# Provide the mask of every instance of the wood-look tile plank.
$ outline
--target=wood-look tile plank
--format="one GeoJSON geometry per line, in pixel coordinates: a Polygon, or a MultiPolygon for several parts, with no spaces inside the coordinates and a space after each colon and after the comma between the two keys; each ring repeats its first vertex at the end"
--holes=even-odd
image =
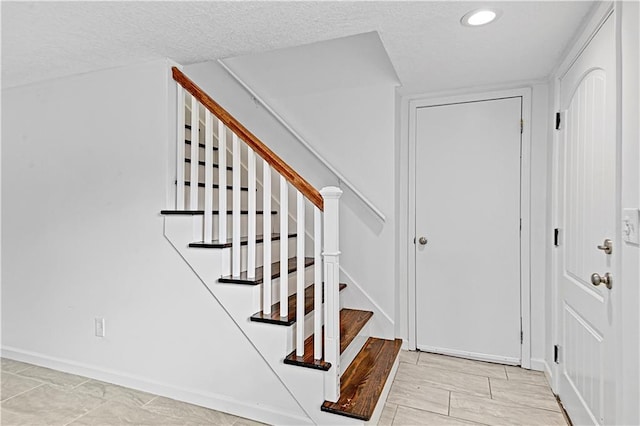
{"type": "Polygon", "coordinates": [[[543,426],[566,425],[563,415],[559,412],[523,406],[515,404],[488,399],[460,393],[452,392],[450,406],[450,415],[454,417],[485,424],[494,425],[503,425],[507,426],[524,425],[534,426],[537,425],[543,426]]]}
{"type": "Polygon", "coordinates": [[[341,381],[341,396],[337,402],[324,401],[321,410],[366,421],[370,419],[397,357],[402,343],[402,339],[389,340],[374,338],[369,338],[365,345],[342,376],[341,381]]]}
{"type": "Polygon", "coordinates": [[[475,375],[486,377],[502,379],[507,379],[504,365],[467,359],[457,357],[425,352],[420,352],[417,364],[435,368],[475,375]]]}

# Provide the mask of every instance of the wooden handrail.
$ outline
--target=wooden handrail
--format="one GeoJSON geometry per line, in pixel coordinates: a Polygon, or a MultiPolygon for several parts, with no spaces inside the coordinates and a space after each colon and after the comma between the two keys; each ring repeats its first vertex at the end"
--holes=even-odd
{"type": "Polygon", "coordinates": [[[316,206],[322,211],[324,207],[323,199],[319,191],[298,174],[294,169],[272,151],[258,138],[249,131],[243,125],[176,67],[172,67],[173,79],[194,97],[250,147],[262,158],[288,181],[316,206]]]}

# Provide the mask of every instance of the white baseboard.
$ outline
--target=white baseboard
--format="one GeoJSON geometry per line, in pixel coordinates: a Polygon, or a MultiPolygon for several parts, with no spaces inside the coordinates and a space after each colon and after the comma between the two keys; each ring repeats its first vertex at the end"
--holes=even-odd
{"type": "Polygon", "coordinates": [[[16,348],[3,346],[1,350],[2,357],[32,364],[118,385],[188,403],[271,424],[294,425],[312,424],[310,419],[283,412],[277,408],[262,405],[258,406],[223,395],[203,392],[202,391],[178,387],[169,384],[157,382],[149,379],[99,367],[53,357],[16,348]]]}
{"type": "Polygon", "coordinates": [[[546,372],[546,371],[549,367],[545,360],[543,359],[532,358],[531,361],[531,370],[546,372]]]}

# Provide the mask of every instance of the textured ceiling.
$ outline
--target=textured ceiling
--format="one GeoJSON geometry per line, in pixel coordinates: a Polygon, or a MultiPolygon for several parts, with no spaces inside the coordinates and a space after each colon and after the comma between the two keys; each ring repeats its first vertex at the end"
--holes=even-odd
{"type": "Polygon", "coordinates": [[[533,2],[411,2],[397,1],[375,2],[306,2],[10,2],[2,1],[2,87],[11,87],[43,80],[165,57],[187,64],[272,50],[373,31],[378,32],[403,85],[402,92],[412,93],[543,78],[550,73],[594,2],[569,1],[533,2]],[[502,16],[493,24],[479,28],[462,27],[459,18],[470,10],[491,4],[502,11],[502,16]]]}

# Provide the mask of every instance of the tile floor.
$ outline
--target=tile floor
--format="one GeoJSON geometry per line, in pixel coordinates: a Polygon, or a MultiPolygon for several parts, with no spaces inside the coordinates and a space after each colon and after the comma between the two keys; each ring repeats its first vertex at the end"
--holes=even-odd
{"type": "Polygon", "coordinates": [[[254,421],[158,396],[86,378],[3,358],[1,362],[0,425],[47,425],[147,425],[162,426],[185,425],[221,425],[250,426],[263,424],[254,421]]]}
{"type": "MultiPolygon", "coordinates": [[[[478,362],[426,353],[402,351],[399,368],[380,421],[378,425],[567,425],[543,374],[514,367],[478,362]]],[[[147,425],[260,425],[257,422],[166,398],[12,360],[2,359],[1,369],[0,424],[5,425],[118,425],[126,424],[147,425]]]]}
{"type": "Polygon", "coordinates": [[[386,404],[379,425],[551,425],[568,425],[543,373],[526,370],[516,367],[481,362],[420,352],[401,351],[400,364],[386,404]]]}

